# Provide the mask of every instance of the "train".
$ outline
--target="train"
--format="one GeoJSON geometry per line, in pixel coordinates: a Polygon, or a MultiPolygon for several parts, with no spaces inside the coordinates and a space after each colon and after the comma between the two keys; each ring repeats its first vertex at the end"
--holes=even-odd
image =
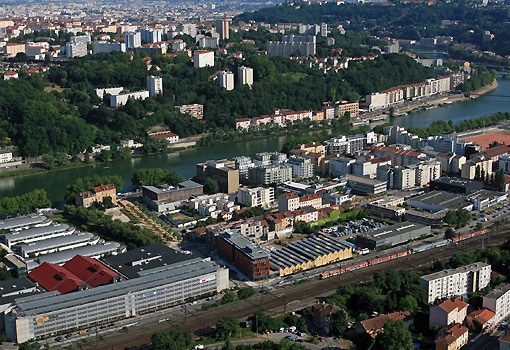
{"type": "Polygon", "coordinates": [[[487,234],[489,232],[488,228],[475,231],[453,237],[455,238],[443,240],[425,245],[406,249],[395,253],[387,254],[363,261],[362,261],[336,269],[323,272],[319,275],[320,280],[332,277],[371,266],[401,258],[416,253],[422,252],[431,249],[444,246],[455,243],[456,244],[461,241],[478,236],[487,234]]]}

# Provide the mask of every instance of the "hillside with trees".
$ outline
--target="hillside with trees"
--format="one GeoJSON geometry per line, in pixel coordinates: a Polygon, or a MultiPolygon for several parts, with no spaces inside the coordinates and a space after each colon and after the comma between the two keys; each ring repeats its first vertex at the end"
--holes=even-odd
{"type": "MultiPolygon", "coordinates": [[[[244,62],[231,61],[226,57],[217,59],[215,67],[196,69],[185,54],[172,57],[157,56],[152,58],[151,69],[147,70],[146,56],[138,53],[132,57],[128,54],[113,53],[76,58],[64,65],[51,67],[48,74],[22,75],[18,80],[0,81],[0,147],[15,146],[20,156],[35,157],[45,155],[48,168],[67,162],[68,155],[75,155],[85,151],[95,144],[116,145],[123,139],[134,139],[147,145],[147,152],[161,150],[161,144],[148,138],[147,133],[155,128],[174,131],[182,138],[206,132],[218,132],[215,137],[219,140],[231,130],[235,130],[235,119],[274,113],[274,109],[283,108],[298,110],[319,110],[325,101],[347,100],[353,102],[368,93],[382,90],[398,84],[416,83],[433,76],[432,70],[422,66],[407,56],[394,54],[377,57],[373,60],[354,62],[345,71],[324,73],[319,69],[311,68],[287,58],[252,54],[247,54],[244,62]],[[145,89],[147,76],[152,74],[163,76],[164,94],[155,98],[132,101],[117,109],[109,108],[109,95],[101,102],[93,89],[122,86],[125,90],[133,91],[145,89]],[[233,73],[240,64],[254,68],[255,82],[252,88],[242,86],[230,91],[220,88],[215,78],[218,71],[229,68],[233,73]],[[187,115],[179,115],[175,110],[175,105],[199,103],[204,105],[204,121],[198,120],[187,115]]],[[[121,158],[127,155],[119,154],[115,158],[121,158]]]]}

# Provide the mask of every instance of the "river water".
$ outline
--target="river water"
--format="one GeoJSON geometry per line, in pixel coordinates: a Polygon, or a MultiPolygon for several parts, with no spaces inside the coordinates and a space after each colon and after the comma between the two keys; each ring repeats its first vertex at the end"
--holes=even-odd
{"type": "MultiPolygon", "coordinates": [[[[196,172],[196,163],[212,159],[230,158],[243,155],[252,156],[259,152],[280,150],[285,142],[290,136],[275,136],[264,139],[259,139],[243,142],[221,144],[200,148],[189,149],[167,154],[163,154],[112,162],[105,168],[103,164],[97,164],[87,167],[76,168],[6,179],[0,179],[0,197],[7,196],[16,196],[40,188],[45,189],[50,199],[58,206],[62,206],[66,186],[71,183],[77,178],[94,175],[120,175],[124,181],[124,187],[121,191],[128,191],[132,190],[131,177],[135,169],[160,167],[176,172],[184,178],[189,178],[194,176],[196,172]]],[[[500,79],[498,87],[491,92],[474,100],[446,105],[432,109],[412,113],[404,117],[393,118],[390,122],[405,127],[424,127],[437,120],[452,120],[456,124],[465,119],[471,119],[500,112],[510,112],[510,80],[500,79]]]]}

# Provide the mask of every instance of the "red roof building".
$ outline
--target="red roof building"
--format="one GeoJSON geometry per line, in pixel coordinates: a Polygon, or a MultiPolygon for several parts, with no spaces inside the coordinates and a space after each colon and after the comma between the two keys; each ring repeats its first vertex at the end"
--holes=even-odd
{"type": "Polygon", "coordinates": [[[62,294],[66,294],[72,292],[91,288],[119,281],[121,277],[118,273],[112,270],[97,260],[92,258],[77,255],[62,266],[45,262],[30,272],[29,277],[34,281],[38,283],[48,291],[58,291],[62,294]]]}
{"type": "Polygon", "coordinates": [[[66,294],[72,292],[80,290],[87,289],[87,286],[84,281],[63,267],[45,262],[30,272],[29,277],[48,291],[58,291],[62,294],[66,294]]]}
{"type": "Polygon", "coordinates": [[[119,281],[121,278],[119,274],[97,260],[86,256],[77,255],[63,265],[63,267],[82,280],[92,288],[102,285],[108,284],[119,281]]]}

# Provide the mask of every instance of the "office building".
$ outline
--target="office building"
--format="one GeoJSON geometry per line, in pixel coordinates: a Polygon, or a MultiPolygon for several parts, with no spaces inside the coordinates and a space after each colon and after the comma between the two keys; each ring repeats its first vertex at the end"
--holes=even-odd
{"type": "Polygon", "coordinates": [[[147,89],[149,92],[149,97],[153,97],[159,94],[163,94],[163,90],[162,79],[161,77],[153,76],[148,76],[146,80],[147,85],[147,89]]]}
{"type": "Polygon", "coordinates": [[[233,90],[234,88],[234,75],[232,72],[228,71],[223,71],[218,74],[218,78],[219,86],[229,91],[233,90]]]}
{"type": "Polygon", "coordinates": [[[253,86],[253,68],[249,67],[241,66],[242,67],[238,67],[238,83],[241,85],[246,85],[253,86]]]}
{"type": "Polygon", "coordinates": [[[238,269],[248,278],[255,281],[258,280],[268,278],[271,271],[270,269],[269,254],[260,247],[249,240],[238,231],[227,231],[216,236],[216,240],[217,250],[220,257],[231,263],[238,269]]]}
{"type": "Polygon", "coordinates": [[[356,176],[349,174],[346,175],[347,181],[347,187],[351,189],[353,194],[366,195],[370,195],[379,194],[387,191],[387,182],[360,176],[356,176]]]}
{"type": "Polygon", "coordinates": [[[197,163],[197,176],[202,177],[210,177],[218,183],[220,191],[224,193],[236,193],[239,188],[239,170],[234,168],[234,162],[229,161],[225,160],[210,160],[203,163],[197,163]]]}
{"type": "Polygon", "coordinates": [[[478,292],[487,286],[490,281],[491,265],[482,262],[478,262],[472,264],[453,269],[444,270],[420,277],[420,284],[427,290],[427,299],[429,303],[433,303],[437,299],[441,299],[456,296],[464,296],[471,292],[478,292]]]}
{"type": "Polygon", "coordinates": [[[155,254],[149,257],[128,255],[131,260],[127,263],[121,260],[124,254],[115,257],[115,269],[125,265],[131,265],[138,271],[138,275],[134,278],[62,295],[57,291],[16,298],[9,313],[5,315],[5,327],[8,340],[22,343],[31,339],[47,337],[57,333],[64,333],[142,314],[181,303],[188,299],[211,293],[217,293],[229,287],[228,270],[207,259],[198,258],[175,262],[163,260],[163,254],[155,254]],[[146,262],[159,263],[155,268],[146,269],[146,262]]]}

